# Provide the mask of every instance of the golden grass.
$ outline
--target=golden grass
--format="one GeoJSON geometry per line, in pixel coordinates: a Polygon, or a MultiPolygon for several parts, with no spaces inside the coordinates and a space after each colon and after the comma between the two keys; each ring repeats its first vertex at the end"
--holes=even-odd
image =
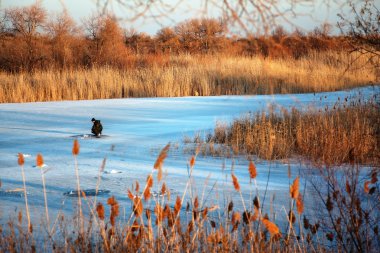
{"type": "Polygon", "coordinates": [[[188,55],[172,56],[165,63],[153,62],[142,67],[133,67],[129,69],[119,70],[107,67],[86,69],[36,71],[35,73],[14,73],[0,72],[0,78],[2,82],[0,88],[0,103],[47,101],[99,99],[134,97],[170,97],[199,95],[203,96],[216,95],[268,94],[279,93],[299,93],[329,91],[333,91],[376,83],[380,78],[373,68],[362,68],[366,60],[364,56],[346,71],[350,59],[356,56],[337,52],[311,53],[307,58],[295,59],[271,59],[258,57],[202,56],[192,56],[188,55]]]}
{"type": "MultiPolygon", "coordinates": [[[[270,221],[267,214],[261,216],[258,196],[253,199],[253,205],[246,209],[243,201],[243,209],[234,207],[233,201],[215,215],[211,214],[218,209],[195,196],[192,205],[187,204],[186,211],[181,209],[186,192],[181,197],[177,196],[173,204],[164,203],[164,197],[153,198],[153,203],[144,201],[140,196],[134,194],[128,189],[127,193],[133,206],[130,211],[126,210],[123,203],[119,203],[114,196],[107,199],[109,207],[109,220],[103,203],[92,204],[93,199],[82,196],[88,205],[90,217],[80,216],[81,222],[74,222],[71,226],[70,219],[59,214],[55,230],[43,229],[33,233],[32,229],[25,233],[22,222],[22,213],[18,212],[17,234],[12,220],[8,224],[8,229],[3,229],[0,224],[0,249],[6,252],[30,251],[67,252],[133,252],[137,251],[148,252],[193,252],[197,251],[224,252],[321,252],[331,250],[330,246],[339,249],[359,251],[372,251],[378,248],[378,216],[371,211],[379,208],[378,199],[379,195],[375,186],[369,185],[377,183],[377,170],[373,169],[364,179],[364,188],[357,174],[348,174],[344,180],[346,185],[338,183],[334,177],[320,178],[326,181],[334,192],[331,198],[328,192],[328,202],[340,211],[334,212],[322,203],[319,207],[329,211],[327,218],[320,218],[312,225],[304,215],[302,224],[301,213],[310,211],[304,209],[300,188],[300,179],[298,175],[290,186],[289,199],[292,203],[287,211],[283,208],[288,219],[282,223],[274,218],[270,221]],[[130,220],[120,218],[120,209],[131,213],[130,220]],[[295,198],[298,214],[298,219],[292,209],[295,198]],[[366,193],[364,205],[360,200],[362,191],[366,193]],[[286,236],[281,236],[285,225],[289,228],[286,236]],[[32,234],[41,244],[27,236],[32,234]],[[361,221],[356,218],[363,215],[367,217],[361,221]],[[347,183],[350,189],[345,191],[338,187],[347,188],[347,183]],[[151,224],[154,217],[156,226],[151,224]],[[298,223],[299,230],[295,229],[298,223]],[[334,243],[329,244],[326,240],[334,243]]],[[[246,176],[252,178],[253,166],[257,177],[257,170],[252,161],[249,161],[246,176]]],[[[231,173],[233,186],[241,194],[242,190],[235,175],[231,173]]],[[[151,173],[147,178],[145,189],[153,187],[153,178],[151,173]]],[[[164,181],[161,185],[161,193],[167,192],[169,188],[164,181]]],[[[169,151],[169,146],[165,146],[158,158],[169,151]]],[[[21,153],[18,158],[19,165],[23,167],[21,153]]],[[[349,169],[358,172],[358,166],[353,165],[349,169]]],[[[195,180],[189,175],[188,182],[195,180]]],[[[138,194],[137,183],[134,189],[138,194]]],[[[334,173],[329,171],[330,177],[334,173]]],[[[25,202],[27,209],[27,198],[25,202]]]]}
{"type": "Polygon", "coordinates": [[[340,98],[333,108],[325,108],[321,109],[309,108],[302,112],[294,108],[289,111],[282,108],[275,108],[269,113],[263,112],[245,115],[235,120],[230,124],[217,123],[214,132],[206,137],[202,145],[203,154],[226,156],[231,156],[236,153],[254,155],[267,160],[278,159],[286,159],[300,155],[304,157],[318,165],[338,165],[344,163],[357,163],[379,165],[380,161],[379,155],[380,151],[380,105],[377,94],[366,102],[361,97],[351,98],[340,98]],[[230,149],[235,149],[233,153],[230,149]]]}

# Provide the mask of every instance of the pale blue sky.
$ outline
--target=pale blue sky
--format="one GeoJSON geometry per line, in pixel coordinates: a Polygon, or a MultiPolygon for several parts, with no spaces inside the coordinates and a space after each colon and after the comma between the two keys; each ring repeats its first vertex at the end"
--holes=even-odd
{"type": "MultiPolygon", "coordinates": [[[[155,34],[160,28],[174,25],[180,22],[191,18],[209,16],[217,17],[218,15],[215,10],[209,10],[207,15],[204,13],[199,0],[193,0],[189,1],[182,1],[180,6],[173,12],[168,15],[169,18],[160,18],[158,21],[150,19],[143,19],[141,18],[133,22],[125,22],[121,25],[125,28],[133,28],[140,32],[145,32],[149,34],[155,34]]],[[[312,30],[324,22],[328,22],[335,26],[338,19],[336,15],[340,10],[335,5],[331,5],[328,9],[324,4],[318,3],[309,6],[302,6],[295,9],[297,13],[301,13],[305,14],[296,18],[290,16],[290,20],[300,28],[306,31],[312,30]]],[[[42,4],[49,12],[51,14],[57,13],[66,8],[71,16],[79,23],[84,18],[88,17],[97,11],[96,0],[39,0],[42,4]]],[[[3,9],[13,7],[20,7],[29,5],[35,3],[37,0],[0,0],[0,8],[3,9]]],[[[110,1],[114,3],[111,9],[115,12],[118,17],[123,18],[131,16],[130,10],[122,8],[113,1],[110,1]]],[[[277,22],[283,25],[288,30],[293,30],[290,26],[283,21],[277,22]]],[[[172,1],[176,2],[179,0],[174,0],[172,1]]],[[[316,0],[316,2],[320,1],[322,0],[316,0]]]]}

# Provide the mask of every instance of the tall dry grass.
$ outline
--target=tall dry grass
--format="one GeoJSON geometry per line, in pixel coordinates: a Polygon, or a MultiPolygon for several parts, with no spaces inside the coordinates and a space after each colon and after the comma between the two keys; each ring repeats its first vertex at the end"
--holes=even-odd
{"type": "Polygon", "coordinates": [[[311,53],[307,58],[295,59],[272,59],[257,57],[201,56],[193,56],[187,55],[158,57],[151,59],[135,59],[136,63],[130,69],[100,68],[64,70],[60,71],[50,70],[31,73],[12,73],[0,72],[0,103],[47,101],[97,99],[136,97],[160,97],[224,95],[289,93],[301,93],[339,90],[376,83],[379,79],[379,74],[373,69],[361,68],[367,60],[363,57],[347,70],[348,62],[352,62],[353,54],[349,55],[337,52],[311,53]]]}
{"type": "Polygon", "coordinates": [[[234,154],[245,154],[254,155],[267,160],[291,158],[297,156],[305,157],[317,165],[339,165],[345,163],[356,163],[374,165],[380,165],[380,110],[379,93],[366,101],[359,98],[340,98],[332,108],[310,108],[302,112],[294,108],[289,111],[285,109],[273,107],[270,112],[249,113],[235,120],[230,124],[222,123],[217,123],[213,133],[208,134],[203,140],[198,134],[193,140],[203,143],[201,150],[203,154],[225,155],[230,156],[234,154]]]}
{"type": "MultiPolygon", "coordinates": [[[[144,190],[140,192],[140,185],[137,181],[135,186],[127,190],[132,208],[128,210],[113,195],[107,199],[108,208],[102,203],[95,203],[93,198],[86,196],[82,191],[81,197],[86,205],[81,206],[87,209],[89,216],[80,216],[81,222],[70,223],[71,218],[59,214],[52,230],[28,231],[28,227],[23,224],[22,215],[18,217],[18,224],[11,220],[4,229],[0,223],[0,250],[6,252],[79,252],[193,252],[197,251],[226,252],[322,252],[333,250],[361,252],[375,252],[379,245],[378,235],[379,205],[378,169],[372,170],[370,174],[364,178],[364,184],[359,180],[356,162],[344,177],[345,184],[338,181],[334,172],[326,170],[331,175],[325,178],[321,176],[322,181],[318,181],[319,187],[312,182],[318,192],[320,199],[311,196],[314,202],[319,204],[319,210],[326,215],[321,218],[317,217],[310,221],[304,213],[312,210],[305,209],[301,194],[303,183],[298,175],[290,185],[291,176],[289,173],[289,206],[283,206],[276,212],[285,212],[286,220],[280,224],[273,214],[261,214],[263,204],[259,200],[259,189],[255,181],[256,195],[253,199],[253,205],[246,205],[242,195],[243,190],[240,186],[238,177],[233,174],[224,187],[235,189],[240,195],[243,208],[235,207],[232,199],[226,207],[212,206],[200,196],[196,195],[197,191],[193,187],[194,178],[189,172],[185,191],[172,201],[165,182],[158,173],[167,157],[171,145],[167,145],[160,153],[145,183],[144,190]],[[146,190],[154,187],[161,188],[161,195],[151,195],[149,199],[143,199],[146,190]],[[129,219],[120,217],[120,209],[128,212],[129,219]],[[321,183],[328,183],[329,191],[325,191],[320,187],[321,183]],[[153,176],[157,173],[158,181],[153,183],[153,176]],[[185,208],[185,198],[188,202],[185,208]]],[[[246,173],[247,177],[254,180],[263,170],[257,170],[253,161],[248,161],[246,173]]],[[[73,149],[74,160],[79,159],[79,143],[75,139],[73,149]]],[[[189,163],[191,172],[196,169],[196,152],[189,163]]],[[[22,156],[19,156],[19,165],[23,165],[22,156]]]]}

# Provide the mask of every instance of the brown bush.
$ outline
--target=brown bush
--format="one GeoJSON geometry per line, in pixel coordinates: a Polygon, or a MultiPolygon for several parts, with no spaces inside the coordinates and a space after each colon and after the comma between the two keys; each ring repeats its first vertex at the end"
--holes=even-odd
{"type": "Polygon", "coordinates": [[[278,112],[250,114],[234,121],[229,126],[217,125],[213,136],[209,138],[209,142],[221,143],[239,148],[240,152],[257,156],[266,159],[283,159],[300,155],[319,165],[323,164],[328,166],[339,165],[345,163],[355,163],[379,165],[380,161],[380,130],[379,125],[380,114],[378,94],[368,102],[357,100],[336,104],[333,108],[313,109],[303,112],[293,109],[289,112],[285,110],[278,112]]]}

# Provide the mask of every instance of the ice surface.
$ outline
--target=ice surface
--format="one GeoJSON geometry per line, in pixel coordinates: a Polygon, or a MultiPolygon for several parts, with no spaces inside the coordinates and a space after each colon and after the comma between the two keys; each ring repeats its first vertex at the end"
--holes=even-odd
{"type": "MultiPolygon", "coordinates": [[[[182,141],[184,135],[193,136],[196,131],[202,133],[213,128],[217,121],[230,121],[244,113],[266,109],[272,104],[287,108],[322,107],[336,103],[338,97],[342,99],[360,92],[363,97],[369,97],[375,92],[373,87],[350,91],[342,91],[329,93],[284,95],[202,97],[158,98],[138,98],[103,100],[0,104],[0,177],[3,189],[23,188],[21,170],[17,163],[17,153],[26,154],[24,167],[28,194],[32,218],[39,220],[44,209],[44,203],[41,173],[35,165],[35,158],[38,153],[42,154],[45,162],[49,165],[49,171],[44,174],[48,199],[49,210],[53,215],[61,211],[72,215],[75,204],[75,198],[68,199],[64,193],[76,189],[77,180],[75,170],[77,165],[82,189],[95,189],[99,180],[101,189],[107,190],[118,199],[119,203],[129,211],[130,203],[126,193],[138,181],[142,188],[148,174],[152,173],[153,166],[159,151],[170,141],[171,148],[163,166],[165,183],[171,190],[172,200],[184,193],[202,196],[203,203],[222,206],[231,198],[237,198],[235,206],[239,207],[239,195],[233,189],[230,176],[232,161],[227,159],[204,157],[197,157],[193,173],[195,186],[190,193],[187,187],[189,154],[182,151],[182,141]],[[101,119],[104,129],[105,138],[91,138],[92,117],[101,119]],[[76,158],[72,154],[73,139],[78,139],[80,144],[80,153],[76,158]],[[106,161],[104,174],[99,172],[104,157],[106,161]]],[[[289,184],[287,176],[287,165],[262,161],[256,161],[258,173],[257,182],[261,196],[263,199],[270,167],[270,178],[266,195],[267,199],[275,197],[278,207],[286,203],[289,184]]],[[[237,158],[234,162],[234,174],[238,177],[247,205],[251,205],[252,191],[247,172],[248,160],[237,158]]],[[[0,195],[0,220],[2,225],[17,210],[24,209],[24,198],[0,195]]],[[[157,185],[156,171],[153,172],[155,182],[154,193],[156,198],[160,197],[160,189],[157,185]]],[[[303,168],[293,164],[294,177],[303,168]]],[[[98,196],[97,200],[105,203],[107,196],[98,196]]]]}
{"type": "MultiPolygon", "coordinates": [[[[108,190],[98,189],[81,189],[80,192],[81,192],[80,196],[82,197],[87,196],[85,197],[94,196],[105,195],[111,192],[108,190]]],[[[64,193],[65,196],[74,197],[78,197],[78,190],[71,190],[69,191],[64,193]]]]}

